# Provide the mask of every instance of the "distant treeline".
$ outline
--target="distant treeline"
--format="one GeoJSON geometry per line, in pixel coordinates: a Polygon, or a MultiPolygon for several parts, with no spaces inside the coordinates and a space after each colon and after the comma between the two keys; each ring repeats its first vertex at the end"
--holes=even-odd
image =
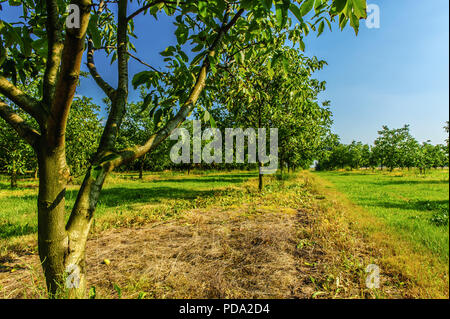
{"type": "MultiPolygon", "coordinates": [[[[390,129],[386,126],[383,126],[381,131],[378,131],[378,136],[373,145],[364,144],[360,142],[354,141],[350,144],[343,144],[338,142],[336,138],[322,153],[316,165],[316,170],[329,170],[349,168],[349,169],[368,168],[386,168],[392,171],[394,168],[418,168],[423,173],[428,169],[432,168],[445,167],[449,166],[449,147],[448,138],[445,145],[441,144],[433,145],[429,142],[420,143],[410,134],[409,125],[403,127],[398,129],[390,129]]],[[[444,128],[448,132],[448,121],[444,128]]]]}

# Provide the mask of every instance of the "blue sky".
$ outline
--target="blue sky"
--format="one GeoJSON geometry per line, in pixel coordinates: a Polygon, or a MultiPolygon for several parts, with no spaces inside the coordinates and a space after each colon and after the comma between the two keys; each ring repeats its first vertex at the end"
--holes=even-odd
{"type": "MultiPolygon", "coordinates": [[[[449,0],[368,0],[368,4],[377,4],[380,8],[381,17],[379,29],[368,29],[363,22],[359,34],[356,38],[353,29],[347,28],[342,32],[335,27],[332,32],[326,30],[320,37],[310,34],[306,39],[306,55],[315,55],[329,63],[324,70],[316,73],[316,77],[327,82],[327,90],[321,94],[320,100],[331,100],[331,109],[334,115],[333,131],[340,136],[342,142],[347,143],[357,140],[367,143],[372,143],[382,125],[396,128],[410,123],[412,134],[421,142],[429,139],[434,143],[443,143],[447,136],[443,129],[444,124],[449,118],[449,14],[449,0]]],[[[139,39],[134,41],[139,57],[157,67],[161,65],[161,57],[157,54],[175,41],[174,28],[170,18],[162,16],[156,21],[151,16],[141,16],[136,17],[135,24],[139,39]]],[[[100,73],[113,85],[116,80],[116,70],[100,53],[96,55],[96,63],[100,73]]],[[[91,79],[86,79],[76,93],[92,97],[99,104],[104,95],[91,79]]],[[[147,68],[134,61],[130,61],[130,75],[147,68]]],[[[4,8],[0,16],[8,21],[14,16],[14,12],[4,8]]],[[[133,91],[130,95],[130,100],[138,100],[138,94],[133,91]]]]}
{"type": "Polygon", "coordinates": [[[306,41],[306,53],[327,60],[328,66],[318,74],[318,78],[327,81],[327,90],[321,97],[331,100],[331,106],[334,116],[333,130],[340,135],[343,142],[347,143],[355,139],[369,144],[376,138],[377,132],[384,124],[390,127],[399,127],[410,123],[412,134],[421,142],[429,139],[434,143],[442,143],[447,136],[442,127],[449,118],[449,14],[449,0],[433,0],[429,1],[411,0],[367,0],[380,6],[380,29],[369,29],[363,24],[357,38],[350,27],[343,31],[334,30],[319,37],[309,37],[306,41]]]}

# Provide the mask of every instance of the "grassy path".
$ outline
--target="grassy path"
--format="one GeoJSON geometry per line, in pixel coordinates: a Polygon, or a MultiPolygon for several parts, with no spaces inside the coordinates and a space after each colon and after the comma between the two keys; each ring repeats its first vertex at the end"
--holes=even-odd
{"type": "Polygon", "coordinates": [[[378,172],[374,173],[361,171],[349,172],[318,172],[310,173],[321,193],[339,203],[341,212],[345,217],[360,234],[379,251],[382,263],[398,274],[410,287],[413,297],[430,298],[448,298],[449,288],[449,266],[448,262],[449,240],[449,230],[448,225],[441,225],[438,221],[443,220],[436,217],[448,215],[448,201],[449,197],[448,170],[439,170],[422,177],[411,172],[378,172]]]}
{"type": "Polygon", "coordinates": [[[351,172],[315,172],[321,177],[331,182],[340,191],[344,193],[354,202],[360,206],[365,208],[384,221],[392,231],[414,244],[419,251],[423,247],[448,263],[449,259],[449,231],[448,224],[442,224],[441,220],[449,211],[449,170],[434,170],[424,176],[408,171],[389,173],[359,171],[351,172]]]}

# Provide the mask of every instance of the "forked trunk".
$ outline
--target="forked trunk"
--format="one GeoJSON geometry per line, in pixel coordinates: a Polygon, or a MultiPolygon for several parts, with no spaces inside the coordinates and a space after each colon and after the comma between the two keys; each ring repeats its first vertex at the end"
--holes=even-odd
{"type": "Polygon", "coordinates": [[[43,269],[50,298],[85,298],[86,285],[85,248],[94,212],[102,186],[107,174],[102,168],[97,169],[91,168],[87,174],[80,189],[70,218],[66,227],[65,220],[65,198],[67,181],[70,175],[66,163],[64,150],[46,151],[46,147],[42,147],[39,157],[38,231],[39,254],[43,269]]]}

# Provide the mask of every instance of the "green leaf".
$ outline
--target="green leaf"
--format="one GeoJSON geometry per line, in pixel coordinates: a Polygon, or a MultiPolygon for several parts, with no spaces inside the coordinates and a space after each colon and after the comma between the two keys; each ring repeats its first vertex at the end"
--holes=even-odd
{"type": "Polygon", "coordinates": [[[320,24],[319,23],[318,32],[317,36],[319,36],[323,33],[325,25],[325,22],[322,20],[320,24]]]}
{"type": "Polygon", "coordinates": [[[182,45],[186,43],[187,40],[189,35],[189,31],[184,25],[180,25],[175,32],[175,34],[177,38],[178,43],[182,45]]]}
{"type": "Polygon", "coordinates": [[[95,286],[91,286],[89,292],[89,299],[95,299],[96,297],[96,288],[95,286]]]}
{"type": "Polygon", "coordinates": [[[299,21],[301,22],[303,21],[302,16],[300,12],[300,10],[296,5],[292,4],[291,4],[289,8],[290,10],[299,21]]]}
{"type": "Polygon", "coordinates": [[[122,292],[120,287],[116,284],[113,285],[113,286],[117,293],[118,294],[118,298],[121,299],[122,297],[122,292]]]}
{"type": "Polygon", "coordinates": [[[141,107],[141,111],[140,111],[141,113],[145,111],[148,108],[152,101],[153,93],[149,93],[149,95],[148,93],[144,99],[143,103],[141,107]]]}
{"type": "Polygon", "coordinates": [[[204,47],[204,45],[203,44],[199,44],[191,50],[193,51],[191,52],[200,52],[204,47]]]}
{"type": "Polygon", "coordinates": [[[151,71],[143,71],[134,75],[132,82],[134,89],[150,80],[152,78],[153,74],[151,71]]]}
{"type": "Polygon", "coordinates": [[[210,122],[211,128],[216,128],[217,127],[216,124],[215,120],[214,120],[213,116],[210,116],[210,122]]]}
{"type": "Polygon", "coordinates": [[[206,110],[205,109],[203,118],[204,122],[206,122],[210,121],[211,116],[209,112],[206,110]]]}
{"type": "Polygon", "coordinates": [[[176,50],[176,48],[172,46],[168,46],[170,47],[167,47],[164,51],[160,52],[160,56],[161,55],[165,57],[168,57],[173,55],[173,54],[176,50]]]}
{"type": "Polygon", "coordinates": [[[277,25],[281,28],[283,28],[285,25],[287,21],[287,9],[284,5],[278,4],[276,4],[276,15],[277,25]]]}
{"type": "Polygon", "coordinates": [[[22,4],[21,1],[17,0],[10,0],[8,1],[10,6],[20,6],[22,4]]]}
{"type": "Polygon", "coordinates": [[[331,8],[331,14],[336,15],[341,13],[345,7],[347,3],[347,0],[333,0],[333,2],[331,8]]]}
{"type": "Polygon", "coordinates": [[[353,9],[355,14],[357,18],[367,18],[367,11],[366,4],[366,0],[352,0],[353,4],[353,9]]]}
{"type": "Polygon", "coordinates": [[[304,16],[312,10],[314,6],[314,1],[316,0],[307,0],[301,5],[300,9],[300,13],[302,17],[304,16]]]}
{"type": "Polygon", "coordinates": [[[7,56],[6,49],[3,48],[3,46],[0,46],[0,67],[6,59],[7,56]]]}
{"type": "Polygon", "coordinates": [[[346,25],[348,21],[348,19],[344,16],[346,15],[342,14],[339,17],[339,26],[341,29],[342,31],[346,25]]]}
{"type": "Polygon", "coordinates": [[[242,9],[247,9],[247,10],[252,8],[253,4],[253,0],[242,0],[240,4],[242,9]]]}
{"type": "Polygon", "coordinates": [[[158,125],[161,121],[162,116],[163,112],[162,109],[158,109],[155,113],[153,118],[155,126],[156,125],[158,125]]]}
{"type": "Polygon", "coordinates": [[[299,45],[302,52],[306,51],[305,50],[305,44],[303,40],[304,39],[300,39],[299,41],[299,45]]]}
{"type": "Polygon", "coordinates": [[[207,52],[206,50],[200,53],[195,57],[194,58],[191,63],[191,65],[196,65],[200,62],[207,52]]]}
{"type": "Polygon", "coordinates": [[[272,2],[274,1],[270,0],[262,0],[262,4],[264,8],[264,9],[269,10],[270,10],[272,6],[272,2]]]}
{"type": "Polygon", "coordinates": [[[282,63],[283,69],[285,74],[288,75],[289,69],[289,59],[288,61],[287,57],[283,56],[282,59],[282,63]]]}
{"type": "Polygon", "coordinates": [[[205,1],[199,1],[198,4],[198,12],[201,17],[206,17],[208,12],[207,13],[208,7],[208,3],[205,1]]]}
{"type": "Polygon", "coordinates": [[[353,14],[351,14],[350,19],[350,23],[354,30],[356,35],[358,35],[359,25],[359,19],[353,14]]]}
{"type": "Polygon", "coordinates": [[[96,48],[100,48],[101,46],[101,36],[100,31],[98,27],[98,17],[95,13],[94,15],[92,15],[89,21],[88,29],[88,33],[93,41],[95,49],[96,48]]]}
{"type": "Polygon", "coordinates": [[[47,40],[46,38],[42,38],[40,39],[35,40],[37,41],[33,41],[31,45],[32,47],[39,56],[43,57],[47,57],[47,53],[48,49],[47,40]]]}

